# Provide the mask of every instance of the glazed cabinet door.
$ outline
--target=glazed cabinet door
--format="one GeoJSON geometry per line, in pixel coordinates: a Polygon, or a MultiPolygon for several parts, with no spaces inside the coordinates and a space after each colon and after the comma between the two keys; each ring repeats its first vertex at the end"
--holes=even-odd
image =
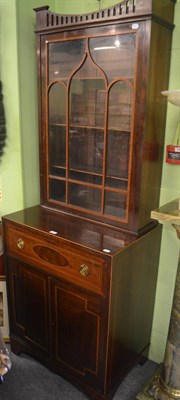
{"type": "Polygon", "coordinates": [[[48,316],[49,312],[48,301],[48,278],[35,270],[29,265],[27,265],[16,259],[10,258],[7,257],[7,268],[8,274],[9,304],[10,328],[11,336],[17,338],[26,346],[40,352],[42,354],[47,355],[49,352],[49,333],[48,316]]]}
{"type": "Polygon", "coordinates": [[[52,310],[54,328],[53,351],[56,365],[66,374],[72,373],[80,381],[102,390],[104,385],[106,348],[107,327],[106,306],[106,302],[93,296],[70,287],[57,280],[52,280],[52,292],[53,312],[52,310]]]}
{"type": "Polygon", "coordinates": [[[48,72],[43,80],[43,92],[42,97],[47,100],[42,110],[48,110],[46,132],[46,138],[48,153],[43,161],[43,175],[46,170],[46,198],[49,204],[55,207],[65,207],[98,217],[118,221],[127,222],[130,184],[130,173],[132,152],[134,100],[135,94],[135,78],[137,58],[137,31],[125,25],[123,29],[119,27],[115,33],[107,35],[106,31],[97,37],[97,31],[89,32],[88,37],[73,39],[70,34],[67,40],[46,35],[42,55],[48,59],[41,59],[42,65],[48,64],[48,72]]]}

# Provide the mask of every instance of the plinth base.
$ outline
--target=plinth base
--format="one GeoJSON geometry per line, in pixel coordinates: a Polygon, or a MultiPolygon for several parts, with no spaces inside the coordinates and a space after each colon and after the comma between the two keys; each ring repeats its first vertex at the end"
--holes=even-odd
{"type": "Polygon", "coordinates": [[[155,372],[153,376],[149,381],[144,387],[142,391],[137,395],[136,400],[154,400],[152,399],[159,400],[176,400],[180,399],[180,392],[179,390],[175,390],[168,388],[164,387],[164,386],[161,382],[160,376],[161,372],[161,367],[159,367],[155,372]]]}

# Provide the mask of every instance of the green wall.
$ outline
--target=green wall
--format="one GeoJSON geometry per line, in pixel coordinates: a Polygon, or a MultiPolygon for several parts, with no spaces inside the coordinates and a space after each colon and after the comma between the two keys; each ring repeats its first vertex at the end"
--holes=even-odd
{"type": "MultiPolygon", "coordinates": [[[[158,362],[161,362],[163,358],[169,324],[169,320],[171,311],[176,274],[177,268],[178,256],[180,249],[180,243],[173,228],[170,224],[164,224],[163,230],[159,268],[154,315],[151,342],[152,343],[149,357],[158,362]]],[[[163,169],[161,187],[160,206],[176,198],[180,195],[180,165],[174,165],[164,162],[163,169]]],[[[175,28],[173,34],[169,88],[170,90],[180,89],[180,0],[177,0],[175,8],[175,28]]],[[[168,102],[168,107],[166,124],[165,145],[172,143],[173,136],[176,130],[178,120],[180,117],[180,111],[179,107],[172,105],[168,102]]]]}
{"type": "Polygon", "coordinates": [[[17,25],[16,12],[16,5],[14,0],[1,0],[0,3],[0,76],[3,83],[3,88],[5,111],[6,116],[7,143],[0,166],[1,187],[2,193],[2,199],[0,202],[0,211],[1,215],[23,207],[23,183],[22,181],[23,175],[21,153],[20,117],[19,88],[18,57],[17,25]]]}
{"type": "MultiPolygon", "coordinates": [[[[98,10],[98,9],[102,9],[113,5],[118,4],[118,0],[72,0],[66,1],[68,0],[64,0],[58,1],[60,0],[55,0],[56,12],[58,12],[64,14],[69,13],[73,14],[80,13],[86,13],[98,10]]],[[[119,3],[122,1],[123,0],[120,0],[119,3]]]]}
{"type": "MultiPolygon", "coordinates": [[[[0,200],[0,212],[1,216],[19,209],[37,204],[39,200],[39,168],[38,153],[37,78],[35,25],[35,15],[33,8],[48,4],[52,11],[63,13],[78,13],[89,12],[116,4],[119,0],[47,0],[0,0],[0,76],[3,82],[4,101],[7,123],[7,142],[0,166],[0,191],[2,191],[2,200],[0,200]]],[[[150,354],[150,358],[158,362],[162,361],[165,347],[173,294],[179,246],[179,242],[173,229],[168,225],[164,225],[163,233],[154,316],[150,354]]],[[[180,89],[180,0],[177,0],[175,11],[175,21],[176,27],[173,34],[173,40],[169,89],[180,89]]],[[[177,197],[180,191],[180,166],[174,166],[164,162],[163,171],[160,203],[163,204],[177,197]]],[[[179,109],[172,105],[168,104],[166,131],[166,143],[171,143],[178,119],[179,109]]]]}

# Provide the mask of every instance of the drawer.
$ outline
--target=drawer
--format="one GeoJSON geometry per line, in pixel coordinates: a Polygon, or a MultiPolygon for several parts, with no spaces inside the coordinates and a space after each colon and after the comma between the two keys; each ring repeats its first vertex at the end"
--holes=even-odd
{"type": "Polygon", "coordinates": [[[72,282],[99,293],[105,295],[108,287],[108,265],[103,259],[98,256],[92,256],[92,258],[87,256],[85,251],[76,251],[73,249],[74,243],[65,244],[61,238],[54,237],[46,238],[38,237],[36,232],[33,236],[33,233],[27,230],[6,225],[6,252],[38,267],[55,274],[58,277],[64,277],[72,282]],[[53,245],[53,238],[55,243],[53,245]]]}

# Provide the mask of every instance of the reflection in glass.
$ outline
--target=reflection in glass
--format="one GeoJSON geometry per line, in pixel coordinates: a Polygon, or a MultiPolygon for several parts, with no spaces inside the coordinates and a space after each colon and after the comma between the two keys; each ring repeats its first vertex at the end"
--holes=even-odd
{"type": "Polygon", "coordinates": [[[105,190],[105,206],[104,211],[106,216],[107,215],[120,218],[123,219],[125,219],[126,215],[126,195],[127,194],[110,191],[105,190]]]}
{"type": "Polygon", "coordinates": [[[55,179],[49,179],[49,198],[56,201],[60,202],[65,203],[66,199],[66,186],[64,181],[55,179]]]}
{"type": "Polygon", "coordinates": [[[101,191],[100,189],[78,184],[73,183],[69,183],[69,203],[75,206],[86,209],[92,210],[98,212],[100,212],[101,208],[101,191]]]}
{"type": "Polygon", "coordinates": [[[102,185],[102,175],[98,174],[90,173],[86,173],[83,171],[78,171],[73,169],[69,171],[69,179],[76,181],[86,182],[91,183],[97,185],[102,185]]]}
{"type": "Polygon", "coordinates": [[[59,83],[55,83],[50,87],[49,92],[49,173],[51,174],[62,175],[62,168],[65,168],[66,142],[66,129],[65,125],[66,121],[66,93],[65,86],[59,83]]]}
{"type": "Polygon", "coordinates": [[[48,44],[50,65],[49,70],[49,80],[54,81],[49,87],[49,119],[48,124],[49,164],[49,201],[60,203],[70,207],[74,207],[95,212],[101,214],[102,209],[105,217],[126,220],[127,196],[129,181],[129,172],[130,148],[132,125],[133,84],[135,69],[135,60],[136,32],[127,34],[115,34],[110,36],[85,39],[69,40],[48,44]],[[87,49],[87,43],[89,47],[89,53],[87,49]]]}
{"type": "Polygon", "coordinates": [[[116,129],[116,128],[123,131],[127,130],[128,132],[131,128],[132,110],[132,89],[130,85],[126,82],[122,81],[117,81],[119,82],[114,83],[110,89],[109,94],[109,111],[108,128],[111,129],[116,129]]]}
{"type": "Polygon", "coordinates": [[[70,129],[70,135],[69,158],[69,168],[72,170],[78,170],[101,174],[102,174],[103,149],[103,142],[104,136],[103,131],[96,129],[80,128],[70,129]]]}
{"type": "Polygon", "coordinates": [[[75,40],[64,41],[56,43],[49,43],[49,81],[57,79],[67,80],[80,63],[82,58],[85,51],[85,39],[79,39],[75,40]]]}
{"type": "Polygon", "coordinates": [[[85,62],[82,66],[73,77],[71,82],[70,89],[70,123],[74,125],[93,126],[104,127],[105,103],[105,84],[104,80],[102,76],[89,59],[87,58],[85,62]]]}
{"type": "Polygon", "coordinates": [[[90,52],[94,61],[105,73],[109,81],[114,78],[122,76],[127,77],[131,79],[134,77],[135,55],[135,43],[136,37],[135,32],[131,34],[119,34],[103,37],[98,37],[89,39],[90,52]],[[112,62],[109,61],[112,60],[112,62]]]}
{"type": "MultiPolygon", "coordinates": [[[[106,173],[106,177],[109,178],[115,177],[116,178],[122,178],[127,179],[128,177],[129,149],[129,139],[130,137],[128,133],[126,132],[113,131],[109,130],[108,132],[107,141],[107,156],[106,173]],[[113,153],[113,158],[112,156],[113,153]]],[[[110,183],[110,178],[108,181],[106,178],[106,183],[110,183]]],[[[116,185],[118,185],[118,181],[116,179],[116,185]]],[[[113,181],[112,178],[111,181],[113,181]]]]}
{"type": "Polygon", "coordinates": [[[123,190],[127,190],[128,186],[128,180],[126,179],[121,179],[113,177],[106,175],[106,177],[105,184],[106,188],[111,188],[123,190]]]}

